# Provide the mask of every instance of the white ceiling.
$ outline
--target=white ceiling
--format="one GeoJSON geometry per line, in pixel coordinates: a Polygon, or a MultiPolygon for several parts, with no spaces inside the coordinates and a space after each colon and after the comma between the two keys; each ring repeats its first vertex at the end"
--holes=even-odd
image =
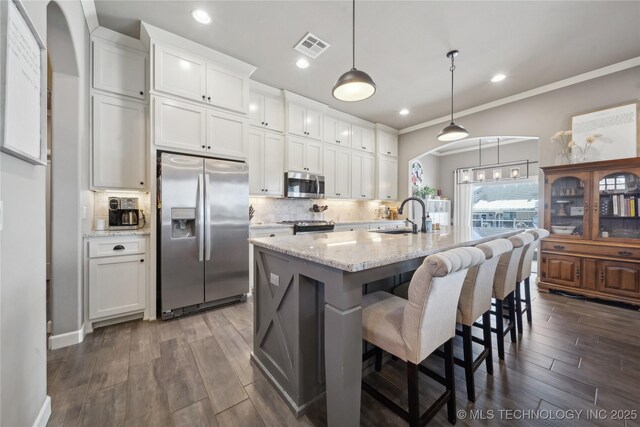
{"type": "Polygon", "coordinates": [[[447,2],[417,1],[356,1],[356,67],[370,74],[377,85],[377,93],[370,99],[354,103],[337,102],[331,95],[331,88],[339,76],[351,67],[351,1],[141,1],[95,0],[100,25],[138,38],[140,20],[190,39],[259,67],[252,77],[257,81],[309,97],[356,116],[400,129],[449,114],[450,81],[449,61],[444,54],[453,48],[462,52],[456,60],[455,110],[459,111],[635,57],[640,55],[640,2],[594,1],[453,1],[447,2]],[[332,45],[305,70],[298,69],[294,64],[301,55],[292,48],[309,31],[332,45]],[[190,15],[195,8],[207,9],[213,20],[209,26],[196,23],[190,15]],[[501,84],[490,83],[489,79],[499,71],[509,76],[501,84]],[[412,111],[408,116],[398,116],[398,110],[406,107],[412,111]]]}

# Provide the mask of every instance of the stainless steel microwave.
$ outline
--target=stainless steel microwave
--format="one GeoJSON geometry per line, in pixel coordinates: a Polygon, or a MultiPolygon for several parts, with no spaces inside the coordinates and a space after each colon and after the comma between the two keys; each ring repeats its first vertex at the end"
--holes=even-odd
{"type": "Polygon", "coordinates": [[[316,199],[325,197],[325,180],[324,176],[299,172],[290,171],[285,173],[285,196],[289,198],[311,198],[316,199]]]}

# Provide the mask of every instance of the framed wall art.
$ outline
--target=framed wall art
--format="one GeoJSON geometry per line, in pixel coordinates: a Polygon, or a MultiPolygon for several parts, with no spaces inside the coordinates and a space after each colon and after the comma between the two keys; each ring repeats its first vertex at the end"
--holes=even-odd
{"type": "Polygon", "coordinates": [[[47,150],[46,143],[47,77],[46,48],[22,4],[19,0],[0,1],[0,150],[30,163],[46,166],[47,150]]]}

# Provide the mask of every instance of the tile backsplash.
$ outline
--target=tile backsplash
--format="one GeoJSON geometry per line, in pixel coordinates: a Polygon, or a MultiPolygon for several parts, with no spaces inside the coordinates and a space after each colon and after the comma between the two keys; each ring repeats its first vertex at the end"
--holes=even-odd
{"type": "Polygon", "coordinates": [[[250,197],[249,203],[256,209],[251,224],[266,223],[271,223],[290,220],[332,220],[337,222],[355,220],[372,220],[378,218],[378,210],[381,205],[395,206],[395,204],[377,201],[363,201],[328,199],[315,200],[311,199],[295,199],[250,197]],[[310,210],[314,204],[322,206],[327,205],[329,209],[320,213],[315,213],[310,210]]]}
{"type": "Polygon", "coordinates": [[[94,195],[94,218],[93,227],[95,230],[95,224],[97,219],[105,219],[105,221],[108,225],[108,217],[109,213],[108,204],[108,199],[111,197],[137,197],[139,200],[139,209],[142,210],[146,218],[147,222],[146,226],[149,225],[150,201],[150,197],[149,193],[131,192],[96,192],[94,195]]]}

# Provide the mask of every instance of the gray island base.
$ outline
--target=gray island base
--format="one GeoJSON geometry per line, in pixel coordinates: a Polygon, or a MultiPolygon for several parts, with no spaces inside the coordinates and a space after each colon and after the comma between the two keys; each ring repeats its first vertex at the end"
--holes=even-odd
{"type": "Polygon", "coordinates": [[[474,236],[472,230],[451,228],[445,232],[396,235],[364,231],[342,232],[249,239],[254,246],[254,344],[252,360],[265,375],[297,416],[302,415],[309,406],[326,392],[327,420],[329,426],[360,426],[360,413],[362,368],[362,305],[363,285],[396,275],[416,270],[426,256],[456,247],[474,245],[499,237],[505,237],[519,232],[514,230],[488,237],[474,236]]]}

